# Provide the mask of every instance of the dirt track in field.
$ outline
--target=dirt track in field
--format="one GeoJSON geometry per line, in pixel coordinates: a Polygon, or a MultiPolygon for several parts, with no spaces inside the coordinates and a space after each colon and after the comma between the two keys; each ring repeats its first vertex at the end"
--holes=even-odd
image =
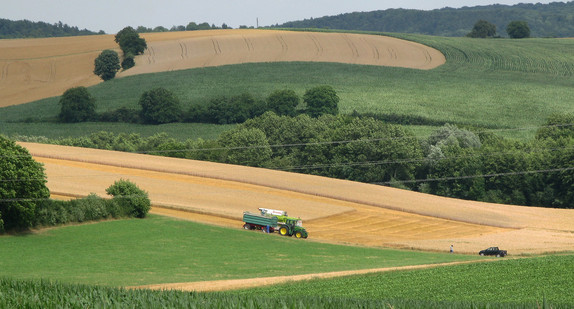
{"type": "MultiPolygon", "coordinates": [[[[141,289],[166,290],[193,291],[210,291],[208,292],[250,288],[270,285],[297,281],[332,278],[345,276],[385,272],[392,271],[422,269],[436,267],[458,265],[468,263],[477,263],[478,261],[470,262],[457,262],[434,264],[417,265],[398,267],[394,267],[371,269],[332,272],[300,275],[253,278],[247,279],[223,280],[196,282],[146,285],[128,288],[141,289]]],[[[491,261],[495,260],[484,260],[479,262],[491,261]]]]}
{"type": "MultiPolygon", "coordinates": [[[[118,77],[140,74],[251,62],[304,61],[334,62],[415,68],[420,69],[431,69],[444,63],[445,57],[436,50],[416,43],[383,36],[350,34],[277,31],[272,30],[233,29],[225,30],[192,31],[142,34],[148,44],[148,48],[143,55],[136,57],[136,66],[128,71],[118,73],[118,77]]],[[[113,35],[56,38],[0,40],[0,107],[21,104],[48,97],[59,96],[67,89],[79,86],[92,86],[102,81],[93,72],[95,59],[104,49],[113,49],[120,52],[113,35]]]]}

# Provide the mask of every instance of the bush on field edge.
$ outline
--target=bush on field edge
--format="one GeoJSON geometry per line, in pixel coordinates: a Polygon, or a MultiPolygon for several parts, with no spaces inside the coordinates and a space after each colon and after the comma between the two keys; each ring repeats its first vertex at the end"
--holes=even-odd
{"type": "MultiPolygon", "coordinates": [[[[100,197],[93,193],[84,198],[66,201],[47,199],[40,202],[36,205],[33,227],[55,226],[73,223],[78,223],[108,219],[124,218],[131,217],[144,218],[151,207],[151,204],[146,192],[140,189],[134,184],[126,180],[121,180],[116,182],[106,190],[114,193],[112,199],[105,199],[100,197]]],[[[0,218],[0,232],[2,227],[0,218]]]]}

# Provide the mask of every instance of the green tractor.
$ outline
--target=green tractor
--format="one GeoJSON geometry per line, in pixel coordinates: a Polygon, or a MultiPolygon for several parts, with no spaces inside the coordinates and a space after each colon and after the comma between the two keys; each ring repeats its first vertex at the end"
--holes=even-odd
{"type": "Polygon", "coordinates": [[[299,219],[287,217],[283,219],[278,218],[278,231],[280,235],[285,236],[294,236],[297,238],[307,238],[308,234],[306,230],[302,226],[302,221],[299,219]]]}
{"type": "Polygon", "coordinates": [[[268,233],[272,233],[277,230],[281,236],[294,236],[297,238],[307,238],[308,234],[305,228],[302,227],[302,220],[298,218],[288,217],[285,211],[262,208],[259,208],[260,212],[259,214],[244,212],[243,219],[245,229],[253,230],[254,229],[261,230],[268,233]]]}

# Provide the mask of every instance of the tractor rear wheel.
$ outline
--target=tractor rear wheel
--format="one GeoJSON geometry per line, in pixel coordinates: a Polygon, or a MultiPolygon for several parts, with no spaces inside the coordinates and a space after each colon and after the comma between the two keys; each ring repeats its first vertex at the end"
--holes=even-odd
{"type": "Polygon", "coordinates": [[[283,236],[287,236],[289,234],[289,230],[287,226],[281,226],[279,230],[279,234],[283,236]]]}

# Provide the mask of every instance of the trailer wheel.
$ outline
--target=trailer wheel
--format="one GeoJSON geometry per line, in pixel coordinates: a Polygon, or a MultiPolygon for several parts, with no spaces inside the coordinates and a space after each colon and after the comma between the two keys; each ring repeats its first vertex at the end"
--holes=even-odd
{"type": "Polygon", "coordinates": [[[287,236],[289,234],[289,230],[287,226],[281,226],[279,230],[279,234],[283,236],[287,236]]]}
{"type": "Polygon", "coordinates": [[[295,235],[296,238],[302,238],[302,233],[300,232],[296,232],[295,235]]]}
{"type": "Polygon", "coordinates": [[[243,225],[243,228],[246,230],[251,230],[252,228],[252,226],[250,224],[246,223],[243,225]]]}

